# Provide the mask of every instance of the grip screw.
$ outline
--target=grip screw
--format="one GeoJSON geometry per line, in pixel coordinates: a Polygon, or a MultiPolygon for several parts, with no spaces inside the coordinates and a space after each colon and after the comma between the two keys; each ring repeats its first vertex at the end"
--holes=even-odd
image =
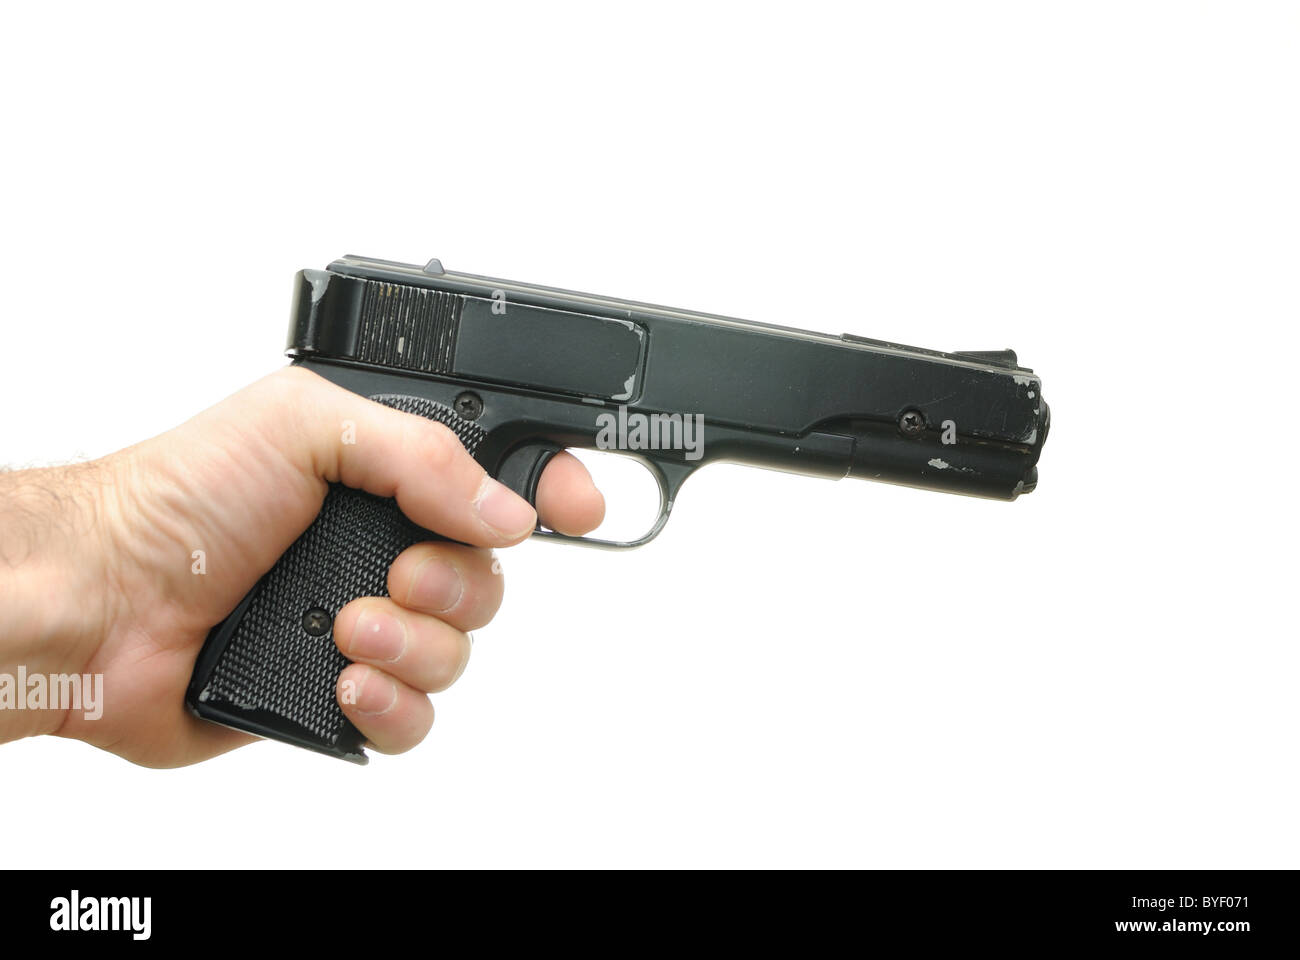
{"type": "Polygon", "coordinates": [[[483,412],[483,402],[478,395],[470,391],[466,391],[457,396],[454,402],[454,410],[462,417],[469,420],[476,420],[483,412]]]}
{"type": "Polygon", "coordinates": [[[311,608],[304,613],[302,620],[303,629],[309,635],[315,637],[324,636],[332,628],[332,620],[327,611],[321,608],[311,608]]]}
{"type": "Polygon", "coordinates": [[[900,417],[898,423],[900,433],[907,437],[918,437],[924,432],[926,425],[924,416],[920,411],[912,409],[904,412],[900,417]]]}

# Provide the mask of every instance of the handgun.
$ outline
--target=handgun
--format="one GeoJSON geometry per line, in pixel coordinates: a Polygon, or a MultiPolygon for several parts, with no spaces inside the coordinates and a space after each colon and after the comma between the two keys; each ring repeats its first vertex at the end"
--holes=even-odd
{"type": "MultiPolygon", "coordinates": [[[[1050,420],[1039,378],[1008,350],[941,352],[847,334],[839,336],[445,270],[437,259],[419,266],[347,255],[322,270],[305,269],[295,275],[287,353],[292,362],[375,402],[444,423],[487,472],[535,505],[538,478],[552,456],[567,447],[609,450],[640,459],[659,485],[658,518],[642,536],[624,541],[566,535],[539,525],[532,536],[610,549],[638,547],[661,533],[686,477],[708,463],[727,461],[835,479],[853,477],[1006,501],[1033,490],[1050,420]]],[[[188,708],[200,718],[358,763],[365,763],[364,739],[335,700],[337,679],[348,662],[331,638],[333,619],[347,603],[361,596],[385,596],[387,568],[404,548],[439,536],[407,520],[394,501],[333,483],[314,522],[206,639],[185,697],[188,708]]]]}

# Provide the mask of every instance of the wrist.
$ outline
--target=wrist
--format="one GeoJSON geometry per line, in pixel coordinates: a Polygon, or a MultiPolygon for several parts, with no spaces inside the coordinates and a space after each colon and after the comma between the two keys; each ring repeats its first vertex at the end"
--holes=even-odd
{"type": "Polygon", "coordinates": [[[112,523],[108,501],[113,479],[113,464],[103,461],[0,474],[0,676],[0,682],[9,684],[8,698],[0,700],[8,709],[0,710],[0,741],[58,730],[64,714],[49,697],[37,698],[30,678],[83,673],[111,627],[117,595],[111,588],[106,525],[112,523]],[[29,677],[29,684],[19,690],[19,675],[29,677]],[[24,709],[16,709],[19,696],[24,698],[24,709]]]}

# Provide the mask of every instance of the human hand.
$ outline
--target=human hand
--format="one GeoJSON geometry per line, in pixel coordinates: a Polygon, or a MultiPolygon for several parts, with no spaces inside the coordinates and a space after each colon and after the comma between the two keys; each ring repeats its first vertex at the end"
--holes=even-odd
{"type": "MultiPolygon", "coordinates": [[[[0,711],[0,741],[42,733],[78,738],[147,766],[178,766],[205,759],[256,739],[194,718],[183,707],[184,692],[201,643],[315,518],[331,481],[392,497],[413,522],[467,544],[420,543],[401,553],[388,572],[388,598],[360,598],[339,611],[334,627],[335,642],[352,663],[339,679],[356,693],[340,703],[345,714],[380,752],[403,752],[424,739],[434,715],[426,694],[447,688],[463,672],[471,649],[467,631],[485,626],[501,604],[503,581],[490,548],[518,543],[532,533],[537,517],[529,503],[486,475],[448,428],[371,402],[294,366],[266,377],[170,432],[91,463],[0,475],[0,673],[25,664],[28,674],[103,674],[104,710],[97,720],[76,711],[0,711]],[[342,444],[342,424],[354,423],[357,443],[342,444]],[[195,575],[195,551],[202,551],[203,575],[195,575]]],[[[578,459],[560,453],[546,466],[536,496],[544,525],[572,535],[589,532],[603,519],[604,501],[578,459]]]]}

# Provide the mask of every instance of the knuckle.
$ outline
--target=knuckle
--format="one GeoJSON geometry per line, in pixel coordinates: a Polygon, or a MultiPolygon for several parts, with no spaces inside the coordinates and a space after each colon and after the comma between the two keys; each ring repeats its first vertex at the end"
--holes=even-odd
{"type": "Polygon", "coordinates": [[[490,576],[488,583],[481,591],[481,613],[479,626],[485,626],[498,612],[503,602],[504,596],[504,576],[490,576]]]}
{"type": "Polygon", "coordinates": [[[439,660],[433,666],[428,681],[428,692],[434,693],[443,691],[453,683],[459,668],[449,660],[439,660]]]}
{"type": "Polygon", "coordinates": [[[455,637],[454,650],[450,655],[435,657],[431,666],[428,688],[430,692],[439,692],[451,686],[459,677],[467,664],[468,656],[467,649],[468,641],[458,633],[455,637]]]}
{"type": "Polygon", "coordinates": [[[435,470],[444,470],[451,466],[462,447],[454,432],[444,425],[431,421],[425,422],[422,432],[423,453],[426,460],[435,470]]]}

